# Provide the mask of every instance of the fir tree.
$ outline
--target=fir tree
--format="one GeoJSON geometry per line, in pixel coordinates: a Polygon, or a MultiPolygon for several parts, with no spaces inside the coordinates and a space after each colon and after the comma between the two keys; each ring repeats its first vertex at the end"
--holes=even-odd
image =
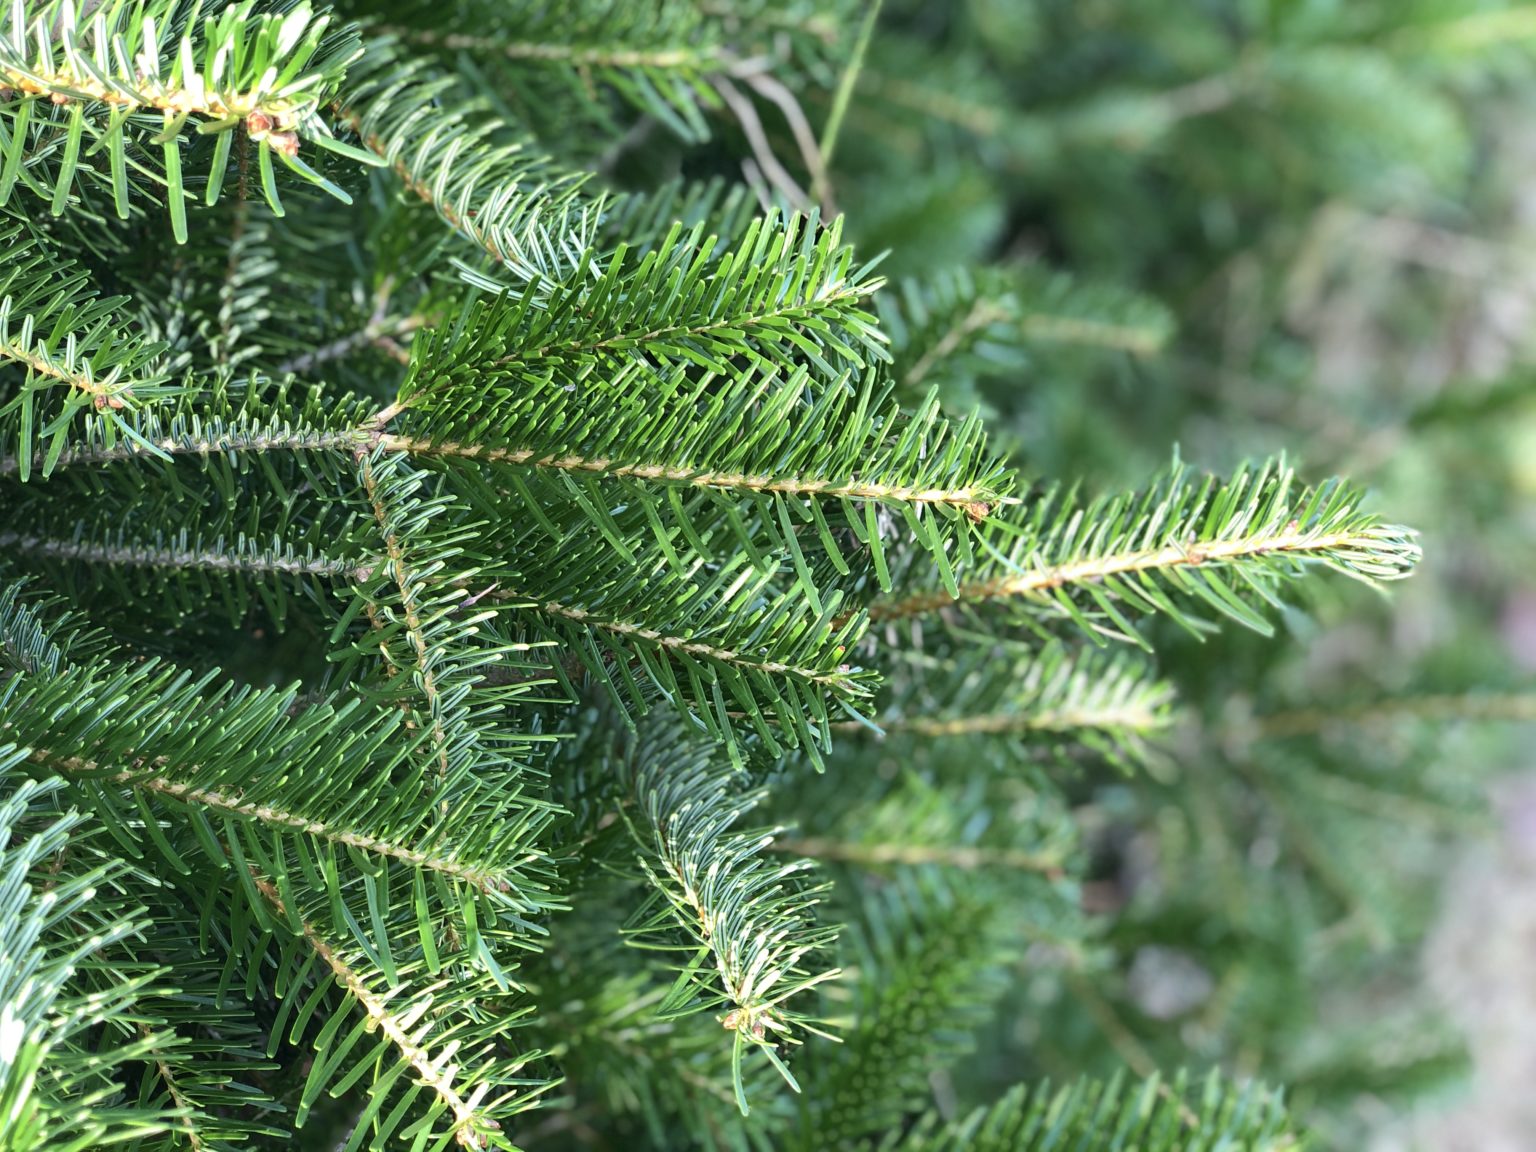
{"type": "MultiPolygon", "coordinates": [[[[1293,1148],[1302,1138],[1275,1091],[1220,1072],[1024,1083],[959,1108],[930,1085],[965,1057],[1026,964],[1046,956],[1104,1028],[1101,939],[1082,897],[1092,867],[1071,804],[1090,785],[1155,797],[1175,786],[1157,750],[1178,705],[1153,653],[1231,624],[1269,633],[1298,579],[1327,571],[1379,585],[1408,574],[1419,547],[1345,479],[1307,480],[1279,456],[1213,474],[1177,459],[1126,489],[1091,490],[1065,467],[1046,474],[993,388],[998,377],[1067,348],[1145,357],[1168,338],[1168,312],[1138,295],[1006,263],[882,282],[879,219],[838,218],[885,162],[923,162],[858,125],[918,94],[897,64],[911,46],[847,3],[312,4],[279,0],[17,0],[0,24],[0,201],[8,259],[0,287],[0,1148],[564,1148],[1293,1148]]],[[[992,120],[957,92],[938,109],[966,133],[1018,132],[990,156],[1052,157],[1074,131],[1143,144],[1226,93],[1215,85],[1172,101],[1121,100],[1041,122],[992,120]]],[[[915,181],[882,205],[886,224],[953,195],[915,181]]],[[[1303,82],[1308,64],[1265,57],[1261,83],[1303,82]]],[[[1223,784],[1193,785],[1219,815],[1223,784]]]]}

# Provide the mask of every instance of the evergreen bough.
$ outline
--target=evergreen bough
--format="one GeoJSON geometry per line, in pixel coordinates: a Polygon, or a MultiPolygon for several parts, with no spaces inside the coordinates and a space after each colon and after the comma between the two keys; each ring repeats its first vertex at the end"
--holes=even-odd
{"type": "Polygon", "coordinates": [[[1300,1140],[1272,1092],[1221,1078],[1021,1088],[968,1118],[930,1100],[929,1075],[960,1055],[1028,948],[1081,948],[1081,857],[1060,783],[1086,752],[1138,774],[1171,716],[1171,692],[1144,655],[1160,616],[1202,635],[1223,619],[1263,630],[1293,580],[1325,568],[1374,584],[1406,576],[1419,554],[1409,532],[1380,520],[1346,480],[1307,484],[1281,459],[1213,478],[1181,463],[1137,491],[1096,495],[1028,475],[931,389],[1037,342],[1084,341],[1141,355],[1167,333],[1156,307],[1013,270],[946,273],[891,294],[830,219],[711,180],[628,181],[619,170],[639,128],[701,144],[741,98],[833,85],[861,44],[849,5],[772,3],[337,5],[262,0],[15,0],[0,22],[0,295],[0,1148],[320,1147],[1293,1148],[1300,1140]]]}

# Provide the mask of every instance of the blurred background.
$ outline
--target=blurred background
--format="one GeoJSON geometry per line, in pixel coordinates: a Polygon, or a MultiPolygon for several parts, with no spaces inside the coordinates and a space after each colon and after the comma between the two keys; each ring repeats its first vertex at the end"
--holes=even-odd
{"type": "Polygon", "coordinates": [[[1504,1150],[1536,1148],[1536,719],[1536,386],[1530,334],[1536,301],[1536,5],[1452,0],[884,0],[828,181],[864,252],[888,250],[892,322],[922,328],[903,385],[941,388],[953,409],[979,403],[1033,472],[1101,487],[1141,484],[1178,446],[1185,459],[1222,473],[1244,459],[1283,450],[1313,478],[1341,472],[1371,486],[1378,508],[1422,531],[1424,566],[1387,600],[1343,581],[1315,582],[1304,610],[1283,617],[1278,643],[1229,631],[1202,643],[1172,633],[1157,640],[1182,695],[1182,723],[1157,756],[1151,781],[1090,777],[1071,793],[1092,863],[1082,903],[1105,916],[1072,963],[1041,944],[973,1065],[976,1077],[1002,1085],[1020,1075],[1215,1063],[1284,1083],[1329,1148],[1504,1150]]]}

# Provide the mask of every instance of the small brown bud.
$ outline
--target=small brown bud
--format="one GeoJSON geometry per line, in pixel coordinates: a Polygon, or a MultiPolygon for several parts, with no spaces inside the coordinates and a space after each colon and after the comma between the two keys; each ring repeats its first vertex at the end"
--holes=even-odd
{"type": "Polygon", "coordinates": [[[267,144],[279,153],[291,157],[297,156],[299,149],[299,141],[297,135],[292,132],[272,132],[266,138],[267,144]]]}
{"type": "Polygon", "coordinates": [[[248,133],[252,138],[261,139],[273,130],[274,123],[271,117],[261,111],[253,111],[246,117],[245,124],[248,133]]]}
{"type": "Polygon", "coordinates": [[[64,105],[69,103],[70,98],[63,93],[57,92],[53,92],[50,97],[51,101],[56,105],[64,105]]]}

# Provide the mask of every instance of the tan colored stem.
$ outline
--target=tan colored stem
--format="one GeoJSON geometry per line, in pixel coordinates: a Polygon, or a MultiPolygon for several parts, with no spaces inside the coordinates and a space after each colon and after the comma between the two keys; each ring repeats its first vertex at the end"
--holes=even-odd
{"type": "MultiPolygon", "coordinates": [[[[1323,552],[1354,547],[1368,550],[1375,545],[1374,537],[1347,532],[1318,535],[1295,528],[1271,535],[1220,540],[1117,553],[961,585],[958,602],[970,602],[1038,594],[1059,588],[1098,581],[1107,577],[1147,571],[1227,563],[1260,555],[1323,552]]],[[[869,612],[874,621],[902,619],[931,612],[957,602],[946,593],[930,593],[873,604],[869,612]]]]}

